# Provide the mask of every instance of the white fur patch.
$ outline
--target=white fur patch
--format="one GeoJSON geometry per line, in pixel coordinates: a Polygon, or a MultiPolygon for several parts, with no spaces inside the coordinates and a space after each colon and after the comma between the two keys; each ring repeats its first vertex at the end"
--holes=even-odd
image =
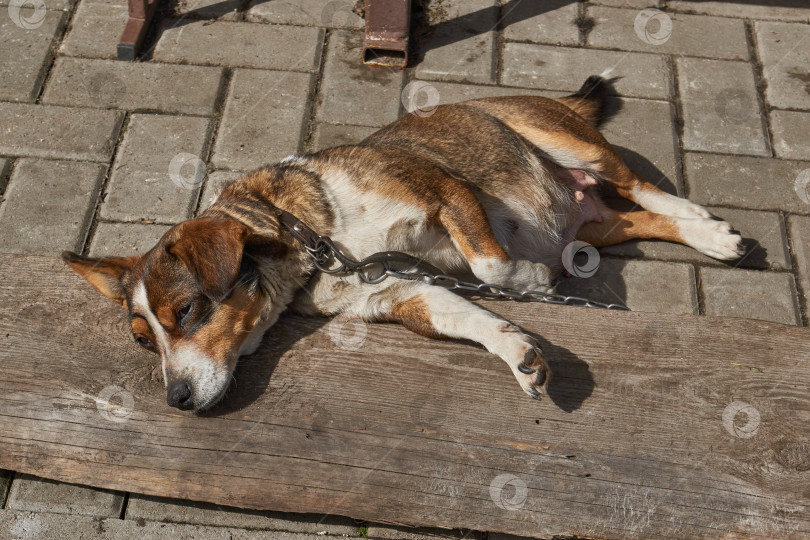
{"type": "Polygon", "coordinates": [[[227,388],[230,376],[228,369],[216,362],[193,344],[188,342],[182,344],[170,353],[168,361],[173,375],[179,380],[186,380],[192,388],[194,409],[202,409],[216,402],[227,388]]]}
{"type": "Polygon", "coordinates": [[[640,189],[637,187],[630,191],[632,199],[645,209],[653,212],[674,217],[691,218],[709,218],[710,214],[706,209],[685,199],[666,193],[640,189]]]}
{"type": "Polygon", "coordinates": [[[139,282],[135,288],[133,294],[133,312],[144,317],[149,325],[157,342],[156,344],[160,353],[164,378],[164,384],[167,384],[166,369],[166,358],[170,349],[170,343],[167,335],[157,318],[151,310],[144,282],[139,282]]]}

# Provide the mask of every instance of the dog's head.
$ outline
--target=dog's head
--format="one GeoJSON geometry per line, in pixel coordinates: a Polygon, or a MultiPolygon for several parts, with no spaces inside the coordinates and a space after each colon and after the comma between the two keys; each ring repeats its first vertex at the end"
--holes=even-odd
{"type": "Polygon", "coordinates": [[[288,247],[277,238],[258,237],[242,224],[232,219],[203,217],[178,224],[168,231],[153,249],[141,256],[93,259],[66,252],[61,256],[71,267],[99,291],[128,308],[133,337],[139,345],[160,355],[169,405],[183,409],[203,410],[216,403],[226,391],[238,358],[246,346],[254,347],[245,340],[258,323],[264,327],[276,321],[267,321],[268,313],[276,317],[284,306],[272,307],[273,300],[261,285],[260,269],[256,261],[283,257],[288,247]]]}

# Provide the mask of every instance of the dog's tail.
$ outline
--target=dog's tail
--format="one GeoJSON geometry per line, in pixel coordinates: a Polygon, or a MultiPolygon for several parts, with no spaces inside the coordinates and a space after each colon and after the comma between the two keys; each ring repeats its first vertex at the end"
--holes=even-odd
{"type": "Polygon", "coordinates": [[[588,77],[580,89],[572,95],[556,99],[576,112],[588,122],[595,127],[599,127],[608,117],[608,96],[614,93],[612,80],[608,80],[598,75],[593,75],[588,77]]]}

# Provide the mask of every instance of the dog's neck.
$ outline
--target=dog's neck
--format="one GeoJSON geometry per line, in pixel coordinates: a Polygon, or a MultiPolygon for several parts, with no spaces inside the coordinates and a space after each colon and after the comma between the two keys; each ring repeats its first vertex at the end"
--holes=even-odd
{"type": "Polygon", "coordinates": [[[259,274],[261,288],[268,297],[268,312],[261,318],[274,319],[291,302],[297,290],[304,286],[314,269],[311,257],[300,242],[295,239],[281,222],[277,213],[278,208],[295,216],[320,235],[327,236],[331,234],[334,217],[315,174],[299,166],[291,164],[282,164],[256,171],[222,187],[215,201],[202,215],[236,220],[246,226],[259,241],[259,246],[270,246],[264,254],[261,249],[254,252],[246,248],[246,256],[250,256],[259,274]]]}

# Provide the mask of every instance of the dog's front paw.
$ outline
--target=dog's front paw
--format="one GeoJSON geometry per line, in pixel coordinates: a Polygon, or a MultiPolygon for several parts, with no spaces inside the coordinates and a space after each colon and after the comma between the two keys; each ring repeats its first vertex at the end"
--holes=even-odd
{"type": "Polygon", "coordinates": [[[513,371],[519,383],[525,392],[533,398],[539,400],[542,394],[544,393],[551,375],[550,369],[542,357],[542,352],[536,344],[532,343],[524,355],[523,360],[516,365],[513,371]]]}

